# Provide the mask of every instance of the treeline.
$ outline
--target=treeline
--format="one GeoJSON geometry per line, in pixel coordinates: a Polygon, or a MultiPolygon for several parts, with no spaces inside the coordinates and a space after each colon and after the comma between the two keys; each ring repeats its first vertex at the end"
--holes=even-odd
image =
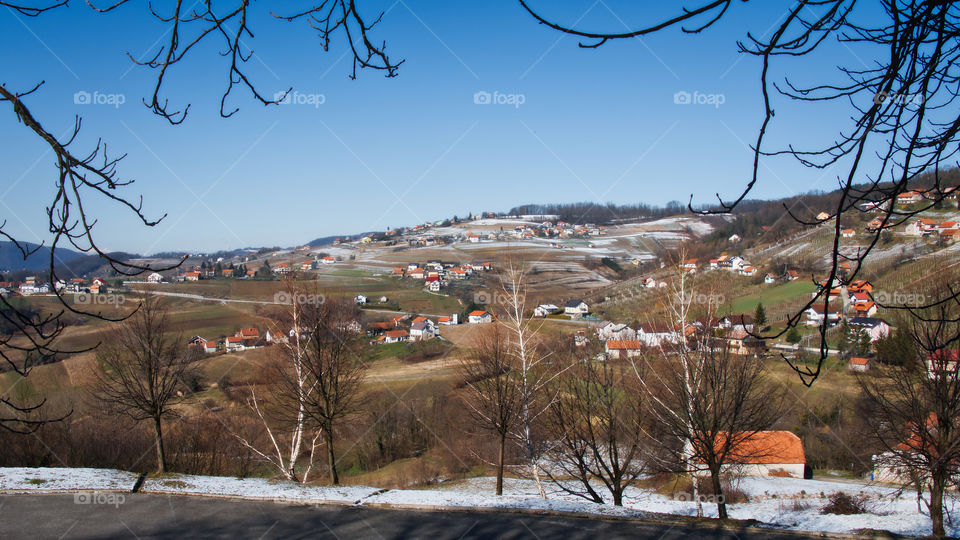
{"type": "Polygon", "coordinates": [[[510,209],[507,215],[556,215],[561,220],[573,223],[586,223],[609,224],[619,222],[661,218],[677,215],[687,212],[687,206],[677,201],[672,201],[661,207],[641,203],[620,205],[609,203],[604,205],[588,202],[544,204],[525,204],[510,209]]]}

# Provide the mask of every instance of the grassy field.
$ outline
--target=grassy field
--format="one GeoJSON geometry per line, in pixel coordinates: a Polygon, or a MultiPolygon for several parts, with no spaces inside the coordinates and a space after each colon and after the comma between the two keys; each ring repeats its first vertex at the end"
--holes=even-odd
{"type": "Polygon", "coordinates": [[[732,312],[737,313],[753,313],[758,303],[762,302],[767,310],[778,305],[800,297],[809,298],[810,293],[814,292],[816,288],[809,280],[799,279],[794,281],[776,285],[769,285],[765,284],[750,288],[745,294],[734,299],[731,304],[732,312]]]}

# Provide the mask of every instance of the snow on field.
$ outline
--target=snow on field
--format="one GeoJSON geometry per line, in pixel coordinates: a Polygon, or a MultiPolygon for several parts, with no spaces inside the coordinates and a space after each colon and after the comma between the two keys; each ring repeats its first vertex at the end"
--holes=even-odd
{"type": "Polygon", "coordinates": [[[130,491],[138,478],[138,474],[108,469],[78,468],[0,468],[0,490],[9,492],[86,490],[105,491],[111,490],[130,491]]]}
{"type": "MultiPolygon", "coordinates": [[[[142,487],[142,492],[228,496],[276,501],[325,502],[352,504],[379,504],[416,507],[449,507],[547,510],[627,517],[653,517],[667,515],[695,516],[695,503],[688,500],[675,500],[647,489],[629,488],[624,496],[624,506],[619,508],[609,504],[600,505],[566,493],[551,483],[544,484],[548,499],[541,499],[532,480],[505,479],[503,497],[493,496],[495,479],[486,477],[444,482],[429,488],[385,490],[366,486],[303,486],[290,482],[256,478],[210,477],[173,474],[147,480],[142,487]]],[[[811,480],[748,477],[737,485],[750,499],[746,502],[728,505],[730,516],[736,519],[754,519],[772,527],[797,530],[848,533],[863,529],[877,529],[905,535],[929,535],[931,525],[928,515],[918,512],[914,493],[908,492],[898,497],[892,487],[849,481],[811,480]],[[824,515],[819,512],[831,494],[838,491],[866,496],[869,513],[856,515],[824,515]]],[[[0,473],[0,491],[20,493],[30,492],[130,490],[136,481],[137,474],[105,469],[28,468],[1,468],[0,473]]],[[[960,509],[956,496],[947,496],[946,509],[952,515],[960,509]]],[[[704,503],[706,517],[716,517],[716,505],[704,503]]],[[[960,535],[960,525],[948,525],[947,534],[960,535]]],[[[609,498],[601,486],[597,485],[597,491],[609,498]]]]}
{"type": "Polygon", "coordinates": [[[361,486],[304,486],[296,483],[256,478],[212,477],[174,474],[159,478],[147,479],[140,490],[145,493],[162,493],[199,494],[280,500],[316,501],[352,503],[377,492],[377,488],[361,486]]]}

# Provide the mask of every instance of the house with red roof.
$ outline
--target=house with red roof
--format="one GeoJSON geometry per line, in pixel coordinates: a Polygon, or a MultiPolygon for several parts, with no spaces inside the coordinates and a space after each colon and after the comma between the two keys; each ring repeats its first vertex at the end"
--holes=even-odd
{"type": "Polygon", "coordinates": [[[493,319],[492,314],[486,311],[482,310],[475,310],[468,314],[468,323],[473,324],[481,324],[492,323],[493,319]]]}
{"type": "Polygon", "coordinates": [[[608,358],[627,358],[637,356],[642,353],[643,345],[640,340],[616,340],[610,339],[605,342],[605,352],[608,358]]]}
{"type": "MultiPolygon", "coordinates": [[[[801,439],[794,433],[787,431],[760,431],[752,434],[737,431],[734,440],[741,439],[727,455],[727,463],[722,469],[743,476],[785,476],[803,479],[806,473],[806,459],[801,439]]],[[[724,442],[721,435],[718,446],[724,442]]],[[[699,474],[710,474],[704,470],[699,474]]]]}

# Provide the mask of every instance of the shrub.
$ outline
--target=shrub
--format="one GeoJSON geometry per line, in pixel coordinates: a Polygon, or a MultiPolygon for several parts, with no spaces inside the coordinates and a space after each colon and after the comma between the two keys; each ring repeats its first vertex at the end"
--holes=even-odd
{"type": "Polygon", "coordinates": [[[857,496],[852,496],[843,492],[835,492],[829,496],[828,502],[821,510],[820,514],[829,514],[846,515],[867,513],[866,497],[861,495],[857,496]]]}

